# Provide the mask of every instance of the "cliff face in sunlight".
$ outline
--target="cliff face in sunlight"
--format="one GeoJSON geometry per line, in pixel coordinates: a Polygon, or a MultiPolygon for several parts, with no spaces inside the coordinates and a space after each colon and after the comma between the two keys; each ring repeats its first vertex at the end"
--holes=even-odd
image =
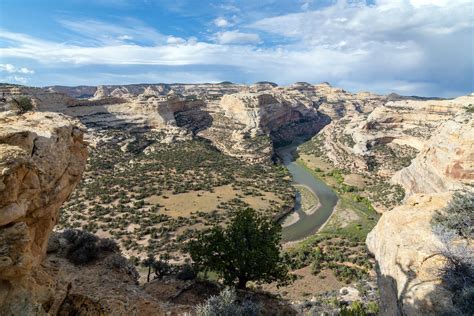
{"type": "Polygon", "coordinates": [[[379,283],[387,310],[392,312],[399,311],[408,315],[436,315],[452,305],[452,295],[443,286],[438,272],[440,267],[445,264],[444,258],[438,254],[442,246],[437,236],[433,233],[430,221],[435,212],[446,206],[455,190],[471,190],[474,183],[474,121],[470,112],[462,111],[452,119],[445,122],[439,126],[410,165],[396,173],[392,180],[404,186],[408,196],[402,205],[384,214],[367,239],[367,246],[376,257],[379,267],[379,283]]]}
{"type": "Polygon", "coordinates": [[[0,247],[0,313],[23,315],[41,310],[51,294],[52,279],[44,274],[40,265],[46,254],[48,238],[58,219],[58,212],[61,205],[69,196],[80,179],[86,162],[87,154],[87,147],[83,140],[83,128],[77,121],[55,113],[29,113],[18,116],[5,113],[0,116],[0,247]]]}

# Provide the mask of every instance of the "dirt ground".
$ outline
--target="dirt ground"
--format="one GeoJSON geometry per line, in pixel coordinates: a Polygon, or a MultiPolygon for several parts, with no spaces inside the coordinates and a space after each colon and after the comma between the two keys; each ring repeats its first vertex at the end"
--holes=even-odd
{"type": "MultiPolygon", "coordinates": [[[[349,224],[360,219],[359,215],[353,210],[349,208],[343,207],[339,201],[333,213],[326,223],[325,222],[324,228],[343,228],[347,226],[349,224]]],[[[320,230],[324,229],[322,227],[320,230]]]]}
{"type": "Polygon", "coordinates": [[[333,169],[333,167],[322,159],[322,158],[310,155],[304,154],[300,154],[300,159],[302,159],[307,166],[312,169],[320,168],[321,170],[325,172],[329,171],[333,169]]]}
{"type": "Polygon", "coordinates": [[[267,285],[262,285],[263,290],[276,294],[280,294],[283,298],[291,300],[300,300],[303,298],[310,299],[314,295],[321,294],[328,291],[337,290],[346,285],[345,284],[337,280],[331,270],[323,270],[316,275],[313,275],[309,266],[292,272],[299,277],[291,285],[278,288],[276,283],[272,283],[267,285]]]}
{"type": "Polygon", "coordinates": [[[170,192],[164,192],[163,196],[151,196],[145,199],[145,201],[153,205],[160,204],[165,210],[167,215],[174,217],[188,217],[193,213],[198,211],[209,212],[215,210],[220,203],[229,201],[239,195],[244,197],[241,198],[253,208],[258,209],[264,209],[270,207],[270,201],[276,201],[280,202],[281,200],[272,193],[267,192],[262,196],[244,196],[241,190],[235,190],[230,184],[213,188],[214,192],[202,191],[193,191],[177,194],[173,194],[170,192]]]}

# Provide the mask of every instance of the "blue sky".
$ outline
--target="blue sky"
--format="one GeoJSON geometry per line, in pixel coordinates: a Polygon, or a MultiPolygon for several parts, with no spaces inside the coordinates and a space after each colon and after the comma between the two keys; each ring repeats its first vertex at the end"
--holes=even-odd
{"type": "Polygon", "coordinates": [[[406,95],[453,96],[471,93],[474,89],[474,15],[471,0],[258,0],[199,1],[195,0],[1,0],[0,5],[0,81],[38,86],[55,85],[83,85],[176,82],[217,82],[226,80],[242,83],[270,81],[285,85],[298,81],[316,83],[325,81],[351,91],[395,92],[406,95]]]}

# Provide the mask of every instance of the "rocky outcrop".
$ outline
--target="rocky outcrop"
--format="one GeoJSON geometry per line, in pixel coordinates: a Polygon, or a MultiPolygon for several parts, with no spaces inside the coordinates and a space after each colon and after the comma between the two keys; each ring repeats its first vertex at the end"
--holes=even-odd
{"type": "Polygon", "coordinates": [[[22,93],[35,98],[40,92],[46,95],[60,97],[53,107],[44,101],[36,108],[41,111],[58,111],[78,118],[88,127],[93,129],[110,128],[127,128],[152,129],[164,131],[166,139],[182,139],[183,134],[195,135],[209,139],[223,152],[254,162],[271,159],[272,153],[272,145],[289,142],[296,137],[310,137],[333,119],[356,113],[364,113],[372,109],[383,98],[369,94],[352,94],[325,83],[318,85],[300,82],[288,87],[280,87],[270,82],[261,82],[251,86],[241,85],[225,82],[217,84],[183,84],[113,85],[93,87],[51,87],[26,91],[27,87],[22,87],[22,93]],[[77,100],[70,98],[92,94],[93,98],[77,100]]]}
{"type": "Polygon", "coordinates": [[[28,315],[38,313],[43,310],[42,304],[46,304],[51,292],[49,278],[40,279],[41,283],[34,280],[33,275],[42,275],[40,264],[45,257],[48,238],[58,219],[58,212],[61,205],[69,196],[80,179],[84,168],[87,156],[87,147],[83,140],[83,128],[79,123],[60,114],[48,113],[29,113],[19,116],[13,115],[9,112],[0,113],[0,297],[0,314],[28,315]]]}
{"type": "Polygon", "coordinates": [[[69,106],[76,104],[76,100],[62,93],[52,92],[46,89],[22,86],[14,85],[0,85],[0,93],[4,98],[9,99],[16,96],[25,95],[31,98],[33,104],[36,109],[43,111],[53,111],[60,112],[64,110],[69,106]]]}
{"type": "Polygon", "coordinates": [[[440,285],[441,281],[437,273],[439,268],[443,263],[443,258],[435,253],[441,248],[441,244],[437,237],[433,234],[430,223],[431,218],[435,211],[445,207],[450,198],[450,193],[430,195],[420,194],[411,196],[403,205],[383,214],[376,226],[369,234],[366,242],[369,250],[374,254],[378,264],[378,281],[384,306],[381,312],[385,315],[439,315],[441,310],[449,308],[451,300],[451,294],[440,285]]]}
{"type": "MultiPolygon", "coordinates": [[[[467,105],[474,103],[474,96],[465,96],[450,100],[444,100],[414,99],[408,98],[396,101],[390,101],[379,99],[379,106],[373,107],[370,111],[370,105],[365,106],[365,110],[346,112],[353,107],[355,101],[349,101],[345,102],[346,115],[341,119],[332,121],[318,136],[323,139],[323,145],[328,157],[335,166],[358,173],[375,174],[381,177],[390,178],[398,171],[407,166],[416,155],[425,145],[438,127],[445,122],[452,120],[458,113],[464,113],[467,105]]],[[[465,118],[459,120],[461,125],[467,126],[466,122],[461,123],[465,118]]],[[[446,139],[447,147],[451,140],[446,139]]]]}
{"type": "Polygon", "coordinates": [[[259,93],[241,93],[228,95],[224,95],[220,102],[220,107],[224,114],[229,117],[244,125],[246,130],[255,135],[260,131],[267,134],[271,134],[285,125],[298,122],[304,120],[313,121],[317,121],[318,117],[318,113],[311,100],[298,93],[286,94],[268,91],[259,93]]]}
{"type": "Polygon", "coordinates": [[[466,112],[462,112],[453,119],[442,124],[433,134],[431,138],[412,162],[410,166],[401,170],[394,175],[392,181],[401,185],[404,187],[407,195],[418,193],[432,193],[463,189],[466,185],[474,183],[474,119],[471,113],[466,112]]]}
{"type": "Polygon", "coordinates": [[[437,254],[441,248],[440,242],[433,232],[430,222],[435,211],[443,208],[449,201],[453,191],[458,189],[471,190],[474,183],[474,128],[472,114],[462,109],[454,118],[443,123],[439,126],[410,165],[396,173],[392,180],[404,186],[408,197],[402,205],[384,214],[367,238],[367,247],[374,254],[379,266],[379,284],[383,300],[387,304],[385,312],[390,315],[401,313],[405,315],[438,315],[444,310],[449,309],[452,302],[452,295],[442,286],[437,272],[444,263],[443,257],[437,254]]]}
{"type": "Polygon", "coordinates": [[[276,88],[271,91],[238,93],[223,96],[218,105],[215,106],[215,112],[211,113],[212,119],[210,126],[197,134],[212,141],[220,150],[229,155],[240,157],[252,162],[258,162],[271,159],[273,152],[273,146],[283,143],[290,142],[297,137],[309,137],[313,135],[329,122],[328,118],[317,111],[310,99],[295,90],[282,92],[276,88]]]}

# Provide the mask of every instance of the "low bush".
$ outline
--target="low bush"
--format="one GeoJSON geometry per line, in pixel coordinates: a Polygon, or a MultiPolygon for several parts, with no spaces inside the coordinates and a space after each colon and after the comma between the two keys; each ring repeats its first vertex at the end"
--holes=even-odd
{"type": "Polygon", "coordinates": [[[99,254],[102,252],[118,252],[119,248],[115,242],[109,239],[100,239],[96,236],[86,231],[69,229],[63,232],[62,236],[69,242],[66,251],[66,258],[73,263],[79,265],[91,262],[98,258],[99,254]]]}
{"type": "Polygon", "coordinates": [[[15,109],[16,109],[19,114],[22,114],[27,112],[33,110],[34,107],[32,103],[31,99],[25,96],[19,96],[11,99],[11,103],[15,109]]]}
{"type": "Polygon", "coordinates": [[[197,271],[196,270],[192,265],[188,264],[184,264],[184,265],[180,267],[176,275],[176,277],[177,279],[186,281],[187,280],[192,280],[196,279],[197,275],[197,271]]]}
{"type": "Polygon", "coordinates": [[[135,266],[131,262],[121,255],[117,254],[112,254],[112,255],[106,258],[105,261],[106,266],[110,269],[113,270],[131,275],[135,282],[137,282],[139,277],[139,274],[135,268],[135,266]]]}
{"type": "Polygon", "coordinates": [[[474,192],[456,192],[447,207],[437,212],[432,219],[433,226],[440,225],[455,232],[460,236],[464,238],[474,238],[474,192]]]}
{"type": "Polygon", "coordinates": [[[472,303],[474,300],[474,252],[471,243],[473,238],[474,210],[474,193],[470,192],[464,192],[462,193],[455,193],[452,199],[446,208],[436,213],[432,220],[433,231],[439,238],[443,246],[439,249],[439,253],[445,258],[445,264],[438,271],[444,285],[452,294],[453,309],[446,312],[458,315],[474,315],[474,306],[472,303]]]}
{"type": "Polygon", "coordinates": [[[196,312],[198,316],[251,316],[260,314],[261,306],[249,300],[243,300],[240,304],[237,300],[237,296],[234,288],[226,288],[217,296],[212,296],[203,304],[196,306],[196,312]]]}

